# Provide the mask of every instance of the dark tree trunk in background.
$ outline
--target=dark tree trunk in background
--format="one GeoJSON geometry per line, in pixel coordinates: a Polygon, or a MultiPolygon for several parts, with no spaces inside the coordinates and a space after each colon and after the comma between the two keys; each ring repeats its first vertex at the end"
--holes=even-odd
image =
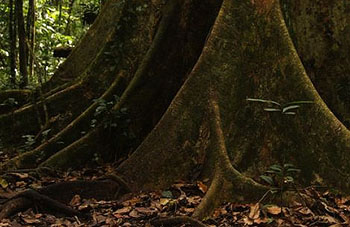
{"type": "Polygon", "coordinates": [[[28,74],[27,67],[28,63],[27,59],[27,45],[24,19],[23,10],[23,0],[16,0],[16,9],[17,27],[18,31],[19,49],[19,60],[20,80],[19,87],[21,88],[25,88],[28,84],[28,74]]]}
{"type": "Polygon", "coordinates": [[[28,65],[28,77],[32,77],[34,73],[34,62],[35,58],[34,54],[35,44],[35,0],[29,0],[28,6],[27,21],[27,28],[26,32],[27,36],[27,45],[28,51],[27,49],[28,65]]]}
{"type": "Polygon", "coordinates": [[[17,31],[16,21],[16,17],[14,11],[14,4],[13,0],[9,0],[9,30],[10,48],[9,52],[10,72],[10,82],[13,88],[14,87],[16,86],[16,46],[17,36],[16,29],[17,31]]]}

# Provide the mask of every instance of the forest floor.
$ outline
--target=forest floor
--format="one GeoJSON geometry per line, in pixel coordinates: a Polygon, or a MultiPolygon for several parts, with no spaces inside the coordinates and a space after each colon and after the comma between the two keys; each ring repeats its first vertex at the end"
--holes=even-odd
{"type": "MultiPolygon", "coordinates": [[[[73,197],[69,205],[75,209],[90,215],[90,219],[82,220],[76,217],[57,217],[52,214],[41,213],[37,209],[32,209],[16,214],[9,219],[1,220],[0,227],[7,226],[129,226],[155,226],[156,220],[166,220],[164,218],[183,216],[190,216],[201,201],[207,190],[205,183],[199,181],[191,183],[179,181],[167,190],[126,195],[119,201],[97,201],[93,199],[82,199],[77,195],[73,197]]],[[[323,191],[310,187],[299,192],[313,198],[313,202],[307,206],[297,202],[292,203],[289,207],[261,203],[249,204],[227,203],[216,209],[211,217],[203,221],[204,225],[186,224],[172,224],[163,226],[269,226],[329,226],[333,227],[350,226],[350,196],[336,195],[327,190],[323,191]]],[[[0,182],[0,194],[19,192],[29,188],[33,189],[51,184],[56,182],[80,180],[94,180],[113,170],[114,166],[108,165],[98,168],[86,168],[78,171],[56,172],[48,172],[46,176],[39,176],[22,172],[7,173],[0,182]]]]}

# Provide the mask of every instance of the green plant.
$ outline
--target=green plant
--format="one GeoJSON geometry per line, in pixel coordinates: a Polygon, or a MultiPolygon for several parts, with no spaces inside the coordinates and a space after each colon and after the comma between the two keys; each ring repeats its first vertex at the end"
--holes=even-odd
{"type": "Polygon", "coordinates": [[[104,129],[108,129],[111,133],[112,131],[116,132],[119,135],[127,137],[131,139],[134,137],[133,134],[128,132],[128,126],[130,122],[130,120],[128,117],[127,108],[120,108],[122,109],[116,111],[111,108],[119,101],[119,97],[118,96],[114,96],[114,100],[110,101],[107,102],[106,100],[102,99],[95,99],[94,102],[97,102],[98,105],[96,109],[94,114],[94,118],[91,121],[90,125],[92,128],[96,127],[98,123],[101,123],[104,129]]]}
{"type": "Polygon", "coordinates": [[[0,106],[5,106],[14,107],[18,105],[18,102],[14,99],[16,98],[9,98],[7,99],[0,104],[0,106]]]}
{"type": "Polygon", "coordinates": [[[265,111],[270,112],[280,112],[281,114],[288,115],[296,115],[296,110],[301,107],[302,104],[311,104],[315,102],[311,101],[296,101],[290,102],[283,104],[281,104],[275,101],[262,99],[248,98],[247,97],[246,101],[257,102],[267,104],[268,106],[264,108],[265,111]]]}
{"type": "Polygon", "coordinates": [[[295,178],[298,173],[300,173],[300,169],[296,168],[293,164],[288,163],[281,165],[277,164],[271,165],[265,172],[265,174],[259,177],[274,189],[271,190],[276,191],[284,191],[292,186],[293,186],[294,189],[295,182],[295,178]]]}
{"type": "Polygon", "coordinates": [[[24,147],[23,145],[21,149],[20,148],[21,152],[23,149],[23,151],[30,150],[35,143],[36,142],[35,140],[35,136],[33,135],[24,135],[21,137],[25,139],[24,147]]]}
{"type": "MultiPolygon", "coordinates": [[[[282,155],[282,160],[281,164],[274,164],[270,166],[260,178],[272,188],[266,193],[273,193],[271,194],[280,193],[281,195],[281,203],[283,193],[290,190],[297,190],[295,182],[295,178],[298,173],[300,173],[300,169],[296,168],[293,164],[285,163],[285,153],[283,150],[282,155]]],[[[247,98],[246,100],[252,102],[256,102],[266,104],[263,111],[270,112],[275,112],[279,113],[283,116],[288,115],[295,115],[297,114],[296,110],[300,108],[304,104],[311,104],[315,102],[311,101],[294,101],[282,104],[278,102],[271,100],[251,98],[247,98]]],[[[265,194],[261,200],[263,200],[266,194],[265,194]]],[[[283,148],[286,149],[286,147],[283,148]]]]}

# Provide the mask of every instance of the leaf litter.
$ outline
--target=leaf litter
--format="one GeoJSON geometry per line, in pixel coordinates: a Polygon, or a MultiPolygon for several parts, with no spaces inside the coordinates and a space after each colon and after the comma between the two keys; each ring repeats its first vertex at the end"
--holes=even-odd
{"type": "MultiPolygon", "coordinates": [[[[178,182],[166,190],[150,192],[142,192],[135,194],[127,194],[117,201],[98,201],[94,199],[82,199],[79,195],[75,195],[68,205],[77,210],[91,214],[90,220],[81,220],[76,217],[59,217],[49,214],[42,214],[33,209],[21,212],[8,219],[1,220],[0,227],[11,226],[49,226],[53,227],[64,226],[100,226],[104,227],[111,226],[141,226],[152,227],[151,221],[155,219],[179,216],[191,216],[208,189],[208,184],[200,181],[192,182],[178,182]]],[[[350,226],[350,196],[344,196],[325,190],[318,190],[312,186],[299,192],[306,198],[305,203],[295,202],[287,207],[274,204],[255,203],[251,204],[227,203],[214,210],[212,216],[203,221],[208,227],[243,226],[280,226],[287,227],[291,226],[304,227],[314,226],[319,227],[333,227],[350,226]]],[[[110,165],[98,168],[84,169],[79,171],[57,172],[52,176],[36,177],[26,173],[11,173],[2,179],[5,183],[0,184],[0,195],[10,195],[29,188],[36,188],[62,181],[85,180],[93,180],[101,176],[113,169],[110,165]]],[[[186,223],[177,226],[192,226],[186,223]]],[[[0,199],[0,203],[6,200],[0,199]]]]}

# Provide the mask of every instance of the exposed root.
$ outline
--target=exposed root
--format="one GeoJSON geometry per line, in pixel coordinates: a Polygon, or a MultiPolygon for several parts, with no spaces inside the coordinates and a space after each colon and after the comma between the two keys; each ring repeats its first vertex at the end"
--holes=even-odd
{"type": "MultiPolygon", "coordinates": [[[[166,36],[165,35],[172,18],[173,18],[178,5],[178,1],[170,1],[166,7],[166,11],[165,15],[160,23],[157,33],[151,45],[139,67],[134,76],[132,81],[131,81],[118,102],[113,107],[113,111],[117,111],[121,109],[123,105],[130,97],[130,95],[136,91],[135,89],[146,79],[147,73],[152,62],[156,56],[157,51],[160,49],[162,42],[166,36]]],[[[64,163],[65,160],[69,162],[80,157],[82,155],[77,151],[84,152],[84,157],[88,157],[86,150],[80,148],[82,146],[87,147],[87,144],[92,144],[91,141],[95,141],[95,135],[103,134],[103,130],[101,126],[97,126],[96,128],[91,131],[83,137],[77,140],[54,155],[42,163],[42,166],[49,166],[62,167],[67,166],[67,163],[64,163]],[[67,158],[69,155],[70,159],[67,158]]],[[[89,146],[89,150],[92,150],[89,146]]]]}
{"type": "MultiPolygon", "coordinates": [[[[0,129],[1,127],[0,135],[3,143],[12,145],[17,144],[21,139],[21,135],[36,134],[40,129],[43,124],[38,118],[37,113],[39,112],[41,116],[46,116],[42,108],[38,109],[43,105],[41,101],[34,104],[25,105],[22,107],[13,111],[0,115],[0,129]],[[4,135],[10,133],[13,135],[10,137],[4,135]]],[[[73,85],[46,98],[45,101],[46,105],[50,107],[50,114],[54,116],[60,113],[64,109],[65,111],[68,104],[74,103],[75,98],[67,99],[67,95],[78,97],[75,93],[80,94],[79,90],[83,88],[81,82],[73,85]]],[[[79,103],[84,104],[84,100],[79,103]]]]}
{"type": "MultiPolygon", "coordinates": [[[[249,199],[254,199],[258,200],[269,188],[259,184],[250,178],[244,176],[232,166],[226,148],[224,136],[222,130],[219,106],[217,102],[217,98],[215,91],[211,91],[209,102],[211,116],[212,146],[214,150],[215,168],[214,177],[207,193],[195,211],[193,216],[199,219],[202,219],[210,215],[214,208],[218,206],[222,199],[228,199],[221,196],[229,197],[223,193],[228,188],[228,184],[232,184],[235,189],[235,193],[239,194],[242,196],[249,196],[249,199]]],[[[240,196],[233,195],[236,199],[240,196]]]]}
{"type": "MultiPolygon", "coordinates": [[[[224,181],[221,175],[223,175],[220,173],[215,173],[214,177],[209,188],[207,192],[193,214],[193,218],[194,217],[200,220],[204,218],[209,216],[215,207],[217,207],[222,202],[221,199],[223,199],[219,196],[223,193],[222,192],[224,181]]],[[[218,171],[222,171],[220,169],[220,167],[218,171]]]]}
{"type": "MultiPolygon", "coordinates": [[[[61,98],[65,98],[67,93],[80,88],[82,84],[83,83],[78,82],[64,89],[59,91],[52,94],[46,98],[46,103],[49,103],[56,102],[61,98]]],[[[11,117],[16,117],[16,115],[21,115],[31,111],[34,107],[34,104],[28,104],[30,105],[26,105],[19,109],[18,109],[12,113],[4,114],[0,115],[0,119],[3,121],[4,121],[6,117],[10,116],[11,117]]],[[[41,102],[38,102],[37,105],[41,105],[41,102]]]]}
{"type": "Polygon", "coordinates": [[[8,217],[20,211],[28,209],[32,207],[39,208],[41,212],[51,213],[68,216],[76,216],[84,218],[88,217],[87,215],[79,212],[65,205],[70,202],[74,195],[79,194],[81,197],[86,199],[93,198],[100,200],[110,200],[115,199],[116,192],[121,192],[126,193],[121,189],[125,189],[119,183],[107,177],[105,180],[102,179],[94,181],[84,181],[62,182],[54,184],[35,190],[28,190],[20,193],[10,198],[2,205],[0,213],[0,219],[8,217]]]}
{"type": "Polygon", "coordinates": [[[31,97],[32,91],[30,90],[6,90],[1,92],[0,93],[0,114],[8,113],[8,112],[12,111],[20,106],[21,106],[28,102],[30,95],[31,97]],[[14,100],[17,103],[7,103],[10,98],[14,100]]]}
{"type": "Polygon", "coordinates": [[[71,166],[81,165],[91,158],[93,154],[99,146],[98,141],[98,136],[103,135],[103,129],[101,126],[97,126],[97,128],[95,128],[85,135],[59,151],[40,164],[39,167],[44,167],[42,166],[57,168],[65,168],[71,166]]]}
{"type": "Polygon", "coordinates": [[[129,186],[122,178],[123,177],[121,177],[116,174],[109,174],[107,175],[103,178],[101,179],[108,179],[112,180],[118,184],[119,184],[120,188],[118,188],[118,190],[115,194],[115,198],[118,198],[121,191],[122,189],[126,193],[132,192],[132,190],[129,186]]]}
{"type": "Polygon", "coordinates": [[[177,216],[179,217],[175,217],[163,218],[151,220],[151,224],[155,226],[171,226],[178,225],[189,224],[193,227],[204,227],[208,226],[206,225],[200,221],[190,217],[186,216],[177,216]]]}
{"type": "Polygon", "coordinates": [[[139,85],[145,80],[150,67],[162,43],[166,37],[166,32],[173,18],[178,7],[179,1],[169,1],[165,7],[162,20],[161,20],[157,31],[154,39],[146,54],[143,59],[134,76],[132,80],[127,87],[123,93],[118,103],[114,106],[113,110],[120,110],[121,106],[125,104],[126,100],[128,100],[129,96],[133,94],[139,85]]]}
{"type": "Polygon", "coordinates": [[[248,193],[252,192],[264,194],[269,188],[259,184],[250,178],[246,177],[233,167],[230,161],[227,151],[224,137],[222,129],[221,122],[219,106],[217,102],[217,97],[213,94],[211,100],[210,98],[210,103],[212,111],[213,116],[212,125],[212,129],[215,136],[214,140],[216,141],[217,153],[217,158],[219,161],[219,165],[222,170],[222,173],[226,180],[232,182],[240,187],[240,191],[245,191],[248,193]]]}
{"type": "MultiPolygon", "coordinates": [[[[57,142],[62,142],[69,143],[73,141],[72,135],[75,135],[80,132],[76,132],[82,125],[86,121],[93,116],[95,110],[99,105],[96,101],[88,107],[88,108],[57,134],[33,150],[24,153],[20,155],[9,161],[8,166],[12,166],[14,163],[17,168],[21,168],[36,167],[40,162],[44,161],[56,152],[61,149],[65,144],[61,145],[57,142]],[[44,153],[41,151],[45,151],[44,153]]],[[[112,84],[104,93],[100,98],[106,100],[110,100],[120,84],[121,79],[122,75],[119,74],[116,78],[112,84]]],[[[5,165],[1,166],[6,169],[5,165]]]]}
{"type": "Polygon", "coordinates": [[[115,31],[116,27],[115,25],[118,24],[125,14],[128,5],[126,1],[111,0],[106,3],[94,23],[88,31],[73,50],[69,57],[64,62],[57,71],[52,77],[49,82],[44,85],[44,90],[49,90],[55,85],[65,83],[75,79],[82,74],[95,59],[98,54],[103,48],[105,43],[108,41],[115,31]]]}
{"type": "Polygon", "coordinates": [[[31,199],[30,201],[29,199],[22,197],[18,198],[12,199],[10,201],[1,206],[0,216],[0,220],[7,218],[16,213],[27,209],[32,205],[31,199]]]}
{"type": "MultiPolygon", "coordinates": [[[[63,214],[66,216],[76,216],[84,218],[88,217],[87,216],[55,200],[36,191],[31,189],[32,190],[27,190],[17,195],[4,204],[4,208],[5,210],[9,210],[11,209],[6,209],[7,206],[12,207],[13,207],[11,204],[13,199],[22,198],[24,198],[31,201],[31,206],[34,206],[39,208],[42,210],[47,210],[51,212],[60,213],[58,214],[63,214]]],[[[22,210],[28,208],[28,201],[24,200],[18,201],[20,200],[16,200],[15,204],[22,210]]]]}

